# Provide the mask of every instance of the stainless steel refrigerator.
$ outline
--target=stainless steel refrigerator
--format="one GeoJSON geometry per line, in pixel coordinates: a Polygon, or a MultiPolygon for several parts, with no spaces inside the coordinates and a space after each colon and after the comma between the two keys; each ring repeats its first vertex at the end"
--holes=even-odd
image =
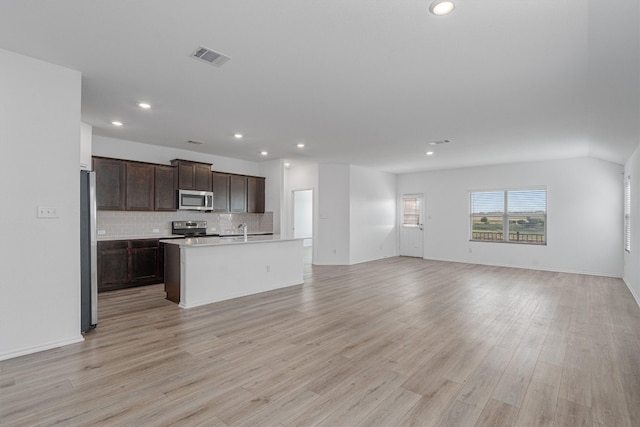
{"type": "Polygon", "coordinates": [[[95,172],[82,170],[80,177],[81,200],[80,213],[80,227],[81,277],[81,332],[86,332],[96,327],[97,323],[97,247],[96,224],[96,203],[95,180],[95,172]]]}

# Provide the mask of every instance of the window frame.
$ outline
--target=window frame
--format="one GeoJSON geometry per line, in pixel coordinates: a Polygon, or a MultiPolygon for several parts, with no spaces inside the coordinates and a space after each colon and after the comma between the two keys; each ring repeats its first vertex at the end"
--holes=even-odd
{"type": "Polygon", "coordinates": [[[475,242],[502,243],[520,244],[539,246],[548,246],[548,190],[547,186],[534,186],[536,187],[488,189],[480,190],[470,190],[468,196],[469,208],[468,206],[469,242],[475,242]],[[510,216],[509,209],[509,192],[525,192],[527,191],[544,191],[544,214],[539,214],[536,216],[542,216],[544,224],[543,238],[544,242],[510,240],[510,225],[509,220],[510,216]],[[503,193],[502,223],[502,239],[474,239],[474,218],[479,215],[473,213],[473,195],[476,193],[503,193]]]}
{"type": "Polygon", "coordinates": [[[418,194],[402,194],[401,199],[400,226],[403,228],[418,228],[423,226],[423,196],[418,194]],[[415,211],[417,216],[417,221],[415,224],[411,223],[406,223],[405,220],[406,209],[405,208],[405,199],[414,199],[418,200],[418,205],[415,211]]]}

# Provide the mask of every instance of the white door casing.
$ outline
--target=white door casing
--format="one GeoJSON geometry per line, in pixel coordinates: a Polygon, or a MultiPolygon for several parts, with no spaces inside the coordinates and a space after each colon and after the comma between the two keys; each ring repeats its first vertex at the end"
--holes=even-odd
{"type": "Polygon", "coordinates": [[[423,258],[423,238],[424,228],[423,224],[424,210],[423,196],[420,194],[404,194],[401,198],[400,229],[400,256],[406,256],[423,258]]]}

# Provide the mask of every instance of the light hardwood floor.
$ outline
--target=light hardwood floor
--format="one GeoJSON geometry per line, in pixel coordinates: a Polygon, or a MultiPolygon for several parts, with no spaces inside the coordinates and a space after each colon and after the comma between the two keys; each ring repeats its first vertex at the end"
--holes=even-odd
{"type": "Polygon", "coordinates": [[[532,426],[640,426],[640,310],[620,279],[399,258],[392,258],[353,266],[308,266],[304,285],[187,310],[163,299],[163,285],[100,294],[100,324],[83,343],[0,362],[0,426],[62,425],[69,426],[249,426],[434,426],[532,426]]]}

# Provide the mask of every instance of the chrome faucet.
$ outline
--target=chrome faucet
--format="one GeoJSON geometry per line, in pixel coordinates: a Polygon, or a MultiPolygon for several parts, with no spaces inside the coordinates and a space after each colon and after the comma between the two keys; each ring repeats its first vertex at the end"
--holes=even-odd
{"type": "Polygon", "coordinates": [[[243,228],[244,240],[247,241],[247,228],[248,228],[246,223],[243,223],[239,225],[238,228],[243,228]]]}

